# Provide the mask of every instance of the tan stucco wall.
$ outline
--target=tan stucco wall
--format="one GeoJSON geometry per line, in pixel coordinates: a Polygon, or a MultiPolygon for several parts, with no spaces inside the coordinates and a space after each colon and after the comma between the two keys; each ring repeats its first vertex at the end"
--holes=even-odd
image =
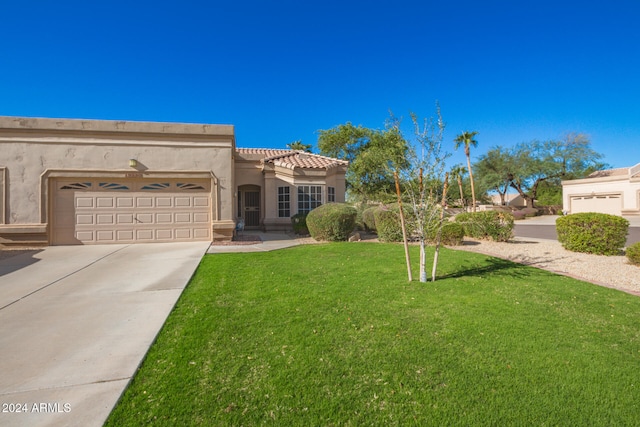
{"type": "Polygon", "coordinates": [[[233,222],[233,156],[235,145],[233,126],[74,120],[34,119],[0,117],[0,166],[5,167],[4,226],[13,225],[45,224],[48,220],[47,191],[47,178],[52,173],[59,175],[67,170],[78,176],[85,172],[97,177],[102,173],[125,178],[133,174],[163,176],[183,172],[208,172],[212,175],[213,187],[212,201],[217,201],[213,214],[214,222],[233,222]],[[137,159],[138,168],[129,168],[129,159],[137,159]]]}

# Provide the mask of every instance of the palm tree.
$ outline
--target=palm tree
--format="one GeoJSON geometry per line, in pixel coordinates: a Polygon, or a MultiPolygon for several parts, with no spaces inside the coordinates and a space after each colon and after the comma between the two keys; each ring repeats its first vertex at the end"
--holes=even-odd
{"type": "Polygon", "coordinates": [[[477,147],[478,141],[473,138],[479,133],[476,131],[470,132],[468,131],[463,132],[454,139],[455,147],[456,151],[461,145],[464,145],[465,154],[467,159],[467,164],[470,177],[470,181],[472,193],[472,211],[475,212],[476,208],[476,200],[475,193],[474,182],[470,160],[470,146],[477,147]]]}
{"type": "Polygon", "coordinates": [[[455,179],[456,179],[458,184],[460,196],[460,202],[464,207],[464,194],[463,190],[462,181],[463,175],[467,172],[465,168],[462,164],[458,164],[453,166],[450,172],[450,176],[455,179]]]}
{"type": "Polygon", "coordinates": [[[296,140],[289,144],[287,144],[287,147],[292,150],[302,151],[307,152],[312,152],[312,145],[308,144],[303,144],[301,140],[296,140]]]}

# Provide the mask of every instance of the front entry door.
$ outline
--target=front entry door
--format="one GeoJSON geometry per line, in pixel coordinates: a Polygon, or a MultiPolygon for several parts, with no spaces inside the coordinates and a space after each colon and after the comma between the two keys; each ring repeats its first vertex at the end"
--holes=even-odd
{"type": "Polygon", "coordinates": [[[260,191],[244,191],[244,203],[243,205],[245,225],[247,227],[260,227],[260,191]]]}

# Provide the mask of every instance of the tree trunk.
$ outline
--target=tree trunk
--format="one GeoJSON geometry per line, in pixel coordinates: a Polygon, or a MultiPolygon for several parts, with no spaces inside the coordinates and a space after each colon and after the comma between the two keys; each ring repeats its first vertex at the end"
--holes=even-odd
{"type": "Polygon", "coordinates": [[[446,201],[446,195],[448,187],[448,173],[446,173],[445,178],[443,192],[442,205],[442,209],[440,217],[440,221],[437,234],[436,241],[436,246],[434,256],[434,260],[432,270],[432,282],[435,282],[436,276],[438,259],[442,233],[442,228],[444,220],[445,209],[446,201]]]}
{"type": "Polygon", "coordinates": [[[463,190],[462,181],[461,177],[458,174],[457,180],[459,188],[460,197],[460,201],[463,207],[464,207],[465,204],[464,199],[464,194],[463,190]]]}
{"type": "Polygon", "coordinates": [[[400,213],[401,225],[403,236],[404,245],[406,262],[407,265],[408,279],[410,283],[412,280],[412,275],[410,257],[408,243],[408,239],[406,233],[406,229],[402,205],[402,201],[400,188],[399,181],[398,173],[394,171],[394,176],[399,206],[400,213]]]}
{"type": "Polygon", "coordinates": [[[470,156],[467,152],[467,161],[470,178],[470,182],[472,194],[472,212],[476,212],[476,198],[475,193],[474,182],[471,165],[470,160],[470,156]]]}

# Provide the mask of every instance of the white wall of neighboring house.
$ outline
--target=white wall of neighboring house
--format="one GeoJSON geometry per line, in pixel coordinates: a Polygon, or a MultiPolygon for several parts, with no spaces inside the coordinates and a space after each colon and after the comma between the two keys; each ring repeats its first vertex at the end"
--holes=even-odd
{"type": "Polygon", "coordinates": [[[640,215],[640,164],[631,168],[619,169],[597,173],[588,178],[575,180],[563,181],[563,210],[569,213],[592,212],[598,212],[619,215],[640,215]]]}

